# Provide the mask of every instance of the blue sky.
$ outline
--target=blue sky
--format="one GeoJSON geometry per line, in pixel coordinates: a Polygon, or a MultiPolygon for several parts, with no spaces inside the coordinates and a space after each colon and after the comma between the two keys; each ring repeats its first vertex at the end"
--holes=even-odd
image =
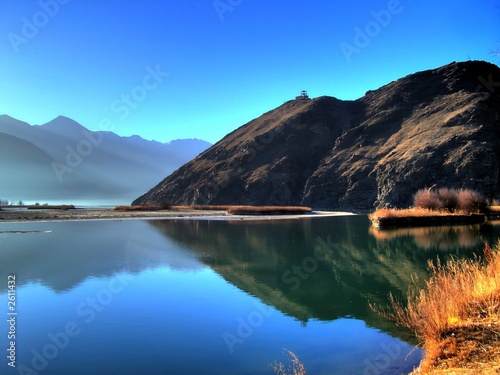
{"type": "Polygon", "coordinates": [[[304,88],[313,97],[328,95],[343,99],[360,98],[365,92],[417,71],[439,67],[452,61],[485,60],[499,64],[499,58],[489,52],[500,44],[500,0],[465,1],[395,0],[338,1],[190,0],[167,1],[155,0],[104,1],[52,0],[29,1],[3,0],[0,4],[0,112],[33,124],[42,124],[60,115],[69,116],[92,130],[108,129],[125,136],[134,134],[164,142],[180,138],[197,138],[215,142],[234,129],[293,98],[304,88]]]}

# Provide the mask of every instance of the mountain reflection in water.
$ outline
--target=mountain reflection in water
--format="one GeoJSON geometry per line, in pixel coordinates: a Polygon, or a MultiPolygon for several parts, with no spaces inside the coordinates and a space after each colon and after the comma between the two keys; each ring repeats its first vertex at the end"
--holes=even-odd
{"type": "Polygon", "coordinates": [[[369,309],[369,302],[386,306],[388,293],[404,296],[416,274],[421,281],[428,277],[427,263],[429,259],[447,260],[451,255],[470,256],[481,251],[482,239],[494,241],[497,231],[491,226],[470,226],[421,228],[387,231],[378,231],[371,229],[366,215],[305,220],[244,222],[240,221],[151,221],[150,223],[171,240],[195,254],[200,261],[209,266],[232,284],[306,324],[310,318],[328,321],[347,316],[361,319],[371,326],[376,327],[411,342],[411,335],[376,315],[369,309]]]}
{"type": "MultiPolygon", "coordinates": [[[[376,315],[369,308],[368,302],[386,305],[389,292],[403,296],[412,282],[412,276],[416,274],[421,282],[428,276],[427,261],[439,257],[444,261],[451,255],[468,257],[481,252],[484,240],[494,244],[499,236],[499,227],[491,225],[400,229],[383,231],[371,229],[367,216],[353,216],[279,221],[214,221],[204,220],[44,223],[23,224],[23,231],[53,231],[53,233],[2,234],[0,264],[10,267],[0,267],[0,277],[4,278],[12,270],[21,275],[19,285],[38,282],[57,292],[68,291],[92,277],[109,277],[124,272],[136,274],[144,270],[165,267],[182,270],[198,270],[208,266],[230,283],[305,324],[311,319],[331,321],[341,317],[354,317],[406,341],[411,340],[411,334],[376,315]]],[[[17,229],[17,224],[5,225],[5,230],[17,229]]],[[[7,285],[0,285],[0,293],[4,293],[7,285]]]]}

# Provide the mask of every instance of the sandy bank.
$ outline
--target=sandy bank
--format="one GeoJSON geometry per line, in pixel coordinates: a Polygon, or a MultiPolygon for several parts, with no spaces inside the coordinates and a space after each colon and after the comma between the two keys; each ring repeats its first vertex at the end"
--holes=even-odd
{"type": "Polygon", "coordinates": [[[0,213],[0,223],[5,222],[57,221],[110,220],[149,219],[187,219],[210,220],[235,220],[239,221],[272,220],[278,220],[322,217],[333,216],[353,215],[352,213],[344,212],[316,211],[310,214],[300,215],[228,215],[226,211],[198,210],[178,210],[156,211],[141,211],[131,212],[115,211],[112,209],[84,209],[64,210],[42,209],[34,211],[23,209],[4,209],[0,213]]]}

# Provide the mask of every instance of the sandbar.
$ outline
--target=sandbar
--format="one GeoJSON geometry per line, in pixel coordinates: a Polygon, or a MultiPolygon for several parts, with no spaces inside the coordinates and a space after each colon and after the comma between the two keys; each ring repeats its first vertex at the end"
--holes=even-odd
{"type": "Polygon", "coordinates": [[[128,212],[118,211],[108,208],[79,208],[68,210],[46,209],[32,210],[15,208],[3,208],[0,212],[0,223],[5,222],[32,222],[55,221],[123,220],[140,219],[166,219],[175,220],[182,219],[242,221],[283,220],[337,216],[354,215],[353,213],[347,212],[325,211],[314,211],[310,214],[290,215],[229,215],[225,210],[173,210],[151,211],[140,211],[128,212]]]}

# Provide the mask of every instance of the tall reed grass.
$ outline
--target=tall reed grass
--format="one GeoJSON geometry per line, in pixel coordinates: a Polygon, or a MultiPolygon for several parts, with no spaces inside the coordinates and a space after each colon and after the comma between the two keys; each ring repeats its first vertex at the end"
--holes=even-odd
{"type": "Polygon", "coordinates": [[[446,366],[461,366],[472,361],[484,364],[491,362],[500,369],[500,252],[498,246],[493,250],[486,244],[483,257],[470,260],[462,259],[454,259],[444,264],[438,261],[436,265],[429,261],[431,276],[422,289],[415,285],[409,290],[406,304],[392,295],[389,296],[391,307],[387,309],[371,306],[377,312],[401,325],[414,331],[416,336],[422,341],[426,354],[420,369],[425,372],[433,366],[439,366],[442,361],[448,361],[446,366]]]}

